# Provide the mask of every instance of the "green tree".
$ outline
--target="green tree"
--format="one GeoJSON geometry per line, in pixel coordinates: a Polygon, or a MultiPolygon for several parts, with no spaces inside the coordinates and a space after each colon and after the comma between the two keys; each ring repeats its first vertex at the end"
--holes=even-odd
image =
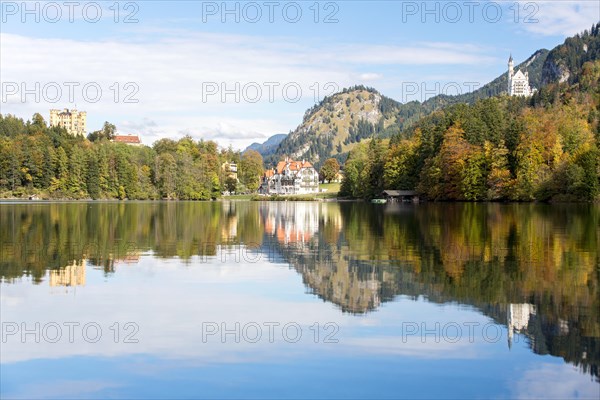
{"type": "Polygon", "coordinates": [[[439,155],[429,158],[425,161],[423,169],[421,170],[419,183],[417,187],[417,191],[431,199],[436,200],[444,198],[444,194],[442,176],[441,158],[439,155]]]}
{"type": "Polygon", "coordinates": [[[384,175],[385,188],[392,189],[414,190],[418,182],[418,155],[417,151],[420,144],[417,135],[411,140],[402,140],[396,144],[390,144],[390,147],[385,156],[384,175]]]}
{"type": "Polygon", "coordinates": [[[57,180],[53,186],[54,186],[56,190],[65,191],[67,188],[69,176],[69,160],[65,151],[63,147],[59,147],[57,152],[56,163],[55,167],[57,180]]]}
{"type": "Polygon", "coordinates": [[[97,150],[98,171],[99,189],[101,193],[105,195],[110,193],[110,172],[109,157],[108,153],[107,146],[100,146],[97,150]]]}
{"type": "Polygon", "coordinates": [[[462,188],[461,198],[471,201],[479,201],[485,199],[486,195],[486,184],[485,157],[482,151],[478,148],[473,148],[468,155],[465,161],[464,167],[461,173],[461,190],[462,188]]]}
{"type": "Polygon", "coordinates": [[[512,197],[512,180],[510,171],[508,167],[508,151],[503,141],[500,141],[499,145],[495,146],[490,142],[486,141],[484,144],[484,148],[486,163],[488,169],[487,186],[488,189],[486,197],[489,200],[494,200],[507,199],[512,197]]]}
{"type": "Polygon", "coordinates": [[[361,198],[366,196],[367,192],[366,188],[367,176],[365,169],[368,163],[367,148],[364,143],[358,143],[349,154],[348,158],[344,166],[344,175],[340,189],[340,195],[361,198]]]}
{"type": "Polygon", "coordinates": [[[522,138],[517,148],[517,163],[516,179],[515,183],[516,187],[516,199],[523,200],[533,200],[541,182],[545,180],[546,176],[546,169],[544,165],[543,150],[541,143],[531,140],[522,134],[522,138]]]}
{"type": "Polygon", "coordinates": [[[32,116],[32,120],[29,129],[29,133],[32,134],[40,134],[44,133],[47,128],[47,126],[45,121],[42,115],[38,113],[36,113],[32,116]]]}
{"type": "Polygon", "coordinates": [[[88,159],[87,178],[87,191],[92,199],[98,199],[100,196],[100,174],[97,156],[91,153],[88,159]]]}
{"type": "Polygon", "coordinates": [[[261,154],[253,150],[249,150],[243,153],[240,164],[240,182],[245,185],[249,191],[254,192],[260,187],[260,179],[263,173],[263,160],[261,154]]]}
{"type": "Polygon", "coordinates": [[[232,176],[228,176],[225,180],[225,186],[226,190],[230,193],[234,193],[236,190],[237,183],[237,179],[236,178],[232,176]]]}
{"type": "Polygon", "coordinates": [[[87,136],[88,140],[92,141],[92,142],[104,140],[113,140],[116,133],[116,125],[112,124],[107,121],[105,121],[103,125],[102,129],[92,132],[87,136]]]}
{"type": "Polygon", "coordinates": [[[464,132],[460,125],[453,125],[446,131],[440,151],[440,164],[442,175],[442,183],[443,199],[460,200],[465,199],[464,194],[465,189],[470,192],[471,188],[465,188],[466,185],[473,184],[473,180],[479,177],[479,173],[475,171],[479,165],[479,159],[471,159],[469,167],[470,171],[465,172],[470,153],[472,152],[472,146],[463,138],[464,132]]]}
{"type": "Polygon", "coordinates": [[[162,198],[170,199],[175,197],[175,189],[177,169],[176,161],[171,153],[163,153],[157,157],[157,175],[158,179],[157,181],[160,194],[162,198]]]}
{"type": "Polygon", "coordinates": [[[54,169],[53,160],[55,160],[55,150],[53,146],[48,145],[44,147],[43,152],[43,168],[41,180],[41,187],[45,189],[49,187],[51,183],[54,176],[54,169]]]}
{"type": "Polygon", "coordinates": [[[82,149],[78,146],[74,146],[71,150],[71,154],[69,158],[68,168],[69,168],[68,188],[71,194],[72,194],[78,198],[85,196],[86,190],[86,183],[85,163],[86,165],[85,155],[82,149]]]}
{"type": "Polygon", "coordinates": [[[581,168],[582,172],[581,183],[577,185],[576,192],[579,198],[589,201],[592,201],[596,199],[600,193],[600,151],[595,147],[590,147],[586,149],[582,149],[579,153],[575,155],[575,164],[581,168]]]}
{"type": "Polygon", "coordinates": [[[378,197],[384,189],[384,176],[385,150],[383,143],[380,139],[373,139],[369,142],[367,168],[365,172],[368,178],[365,196],[371,198],[378,197]]]}

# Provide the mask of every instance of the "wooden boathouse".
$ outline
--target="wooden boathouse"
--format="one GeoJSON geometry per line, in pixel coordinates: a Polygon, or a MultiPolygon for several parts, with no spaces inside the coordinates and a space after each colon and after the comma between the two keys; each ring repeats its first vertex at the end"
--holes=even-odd
{"type": "Polygon", "coordinates": [[[401,202],[419,202],[419,196],[417,192],[413,190],[384,190],[382,193],[382,197],[386,199],[388,203],[401,202]]]}

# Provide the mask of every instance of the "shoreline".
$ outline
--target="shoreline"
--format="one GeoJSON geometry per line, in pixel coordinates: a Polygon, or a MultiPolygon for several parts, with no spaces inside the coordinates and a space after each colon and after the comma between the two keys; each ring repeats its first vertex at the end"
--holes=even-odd
{"type": "Polygon", "coordinates": [[[159,199],[97,199],[85,198],[81,199],[61,198],[34,199],[13,197],[0,198],[0,204],[37,204],[60,203],[150,203],[154,202],[185,203],[197,202],[201,203],[224,202],[321,202],[344,203],[361,203],[377,205],[403,205],[405,204],[416,205],[432,203],[463,204],[543,204],[547,205],[560,204],[585,204],[600,205],[600,198],[593,201],[523,201],[509,200],[487,201],[467,201],[445,200],[424,200],[417,203],[409,202],[390,202],[375,204],[367,199],[340,197],[321,198],[317,197],[302,197],[291,195],[290,197],[282,196],[266,196],[262,197],[261,196],[226,196],[215,199],[199,200],[159,199]]]}

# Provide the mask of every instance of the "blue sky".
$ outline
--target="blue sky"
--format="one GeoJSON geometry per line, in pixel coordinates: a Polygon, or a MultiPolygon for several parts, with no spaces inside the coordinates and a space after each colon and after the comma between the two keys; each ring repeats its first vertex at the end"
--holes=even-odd
{"type": "Polygon", "coordinates": [[[22,2],[1,2],[0,50],[1,112],[28,118],[36,111],[47,117],[49,108],[76,108],[88,111],[88,131],[99,129],[105,120],[115,123],[120,133],[138,133],[147,145],[162,137],[180,137],[186,134],[242,149],[253,141],[264,141],[269,135],[291,131],[301,122],[305,110],[326,95],[355,84],[368,85],[399,101],[423,100],[437,93],[452,93],[483,85],[505,71],[509,53],[520,63],[539,48],[551,48],[600,20],[600,3],[596,1],[491,2],[401,1],[303,1],[211,2],[191,1],[79,2],[71,7],[63,2],[28,2],[25,10],[22,2]]]}

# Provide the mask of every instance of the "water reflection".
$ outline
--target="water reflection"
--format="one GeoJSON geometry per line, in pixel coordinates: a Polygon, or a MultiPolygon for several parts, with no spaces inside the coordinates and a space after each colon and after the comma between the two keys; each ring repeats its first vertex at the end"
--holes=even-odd
{"type": "Polygon", "coordinates": [[[36,284],[86,290],[86,265],[102,270],[109,281],[147,256],[166,260],[176,258],[200,269],[207,260],[234,260],[251,266],[283,261],[300,274],[308,291],[350,315],[364,315],[374,312],[400,296],[436,304],[458,303],[469,306],[507,328],[507,346],[511,348],[514,334],[526,335],[531,351],[561,357],[598,381],[600,354],[600,211],[597,206],[575,205],[430,204],[417,206],[400,204],[385,206],[356,203],[265,203],[243,202],[202,203],[135,203],[0,204],[0,276],[4,284],[21,282],[25,278],[36,284]]]}
{"type": "Polygon", "coordinates": [[[56,287],[60,286],[64,287],[83,286],[85,285],[86,271],[84,260],[83,259],[79,261],[60,269],[49,270],[49,282],[50,286],[56,287]]]}

